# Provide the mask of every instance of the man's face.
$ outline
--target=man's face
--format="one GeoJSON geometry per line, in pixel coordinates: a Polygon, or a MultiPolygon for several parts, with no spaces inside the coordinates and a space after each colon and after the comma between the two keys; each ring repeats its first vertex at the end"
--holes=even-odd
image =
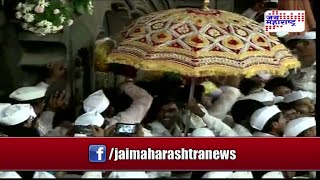
{"type": "Polygon", "coordinates": [[[60,79],[64,77],[65,77],[66,73],[66,68],[65,64],[61,61],[57,61],[50,63],[48,66],[50,70],[51,74],[51,78],[52,77],[56,79],[60,79]]]}
{"type": "Polygon", "coordinates": [[[316,137],[317,136],[316,133],[316,127],[311,127],[313,128],[310,128],[307,130],[306,131],[304,134],[305,137],[316,137]]]}
{"type": "Polygon", "coordinates": [[[281,113],[280,117],[277,123],[276,127],[279,133],[280,132],[282,134],[288,122],[288,120],[284,118],[283,114],[281,113]]]}
{"type": "Polygon", "coordinates": [[[291,93],[293,91],[291,89],[285,86],[280,86],[276,88],[273,90],[274,95],[277,96],[284,96],[291,93]]]}
{"type": "Polygon", "coordinates": [[[299,117],[299,113],[294,109],[289,109],[291,110],[286,110],[282,112],[284,116],[284,118],[288,120],[289,121],[290,121],[299,117]]]}
{"type": "Polygon", "coordinates": [[[162,106],[158,115],[158,119],[162,124],[168,128],[170,127],[176,122],[178,117],[179,117],[179,109],[176,104],[177,103],[171,102],[167,104],[162,106]]]}
{"type": "Polygon", "coordinates": [[[314,40],[299,40],[297,44],[294,50],[295,50],[296,55],[297,55],[300,62],[301,62],[301,66],[302,68],[309,67],[315,62],[316,58],[316,44],[314,40]]]}

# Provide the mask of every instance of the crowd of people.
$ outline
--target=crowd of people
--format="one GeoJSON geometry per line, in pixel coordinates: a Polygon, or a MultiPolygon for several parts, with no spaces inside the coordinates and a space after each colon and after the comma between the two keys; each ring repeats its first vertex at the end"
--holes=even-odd
{"type": "MultiPolygon", "coordinates": [[[[315,32],[307,32],[303,35],[293,37],[288,35],[281,38],[285,45],[292,50],[302,64],[301,68],[287,73],[286,77],[274,77],[267,72],[262,72],[249,79],[234,76],[222,77],[209,77],[199,80],[195,88],[194,98],[191,103],[187,101],[190,89],[189,80],[174,74],[166,74],[159,80],[150,82],[138,81],[135,77],[138,70],[130,67],[123,66],[121,74],[124,78],[117,87],[98,90],[82,100],[80,112],[70,94],[66,75],[67,68],[62,61],[53,61],[43,68],[43,81],[33,86],[23,87],[13,91],[9,96],[11,102],[0,102],[0,136],[7,137],[118,137],[182,137],[186,135],[193,137],[203,136],[210,137],[316,137],[315,103],[316,95],[316,65],[315,32]],[[190,123],[186,122],[190,119],[190,123]]],[[[183,177],[202,178],[281,178],[304,177],[315,178],[315,172],[293,172],[261,171],[245,172],[240,171],[216,172],[152,172],[146,171],[136,172],[45,172],[12,171],[8,172],[0,172],[0,178],[65,178],[70,177],[81,178],[179,178],[183,177]]],[[[260,9],[269,4],[257,3],[243,14],[252,19],[259,17],[260,9]]]]}

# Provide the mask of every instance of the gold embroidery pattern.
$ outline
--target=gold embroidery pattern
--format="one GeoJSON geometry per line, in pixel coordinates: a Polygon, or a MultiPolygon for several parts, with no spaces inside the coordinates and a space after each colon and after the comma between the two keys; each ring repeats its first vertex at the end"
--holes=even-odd
{"type": "Polygon", "coordinates": [[[205,11],[197,9],[188,8],[184,9],[174,9],[152,13],[140,18],[126,29],[126,33],[124,33],[124,39],[119,45],[106,59],[100,60],[106,63],[113,63],[113,62],[130,65],[147,70],[169,71],[179,73],[185,75],[198,77],[216,75],[236,75],[241,74],[249,77],[255,75],[258,71],[265,70],[274,75],[284,75],[288,69],[297,68],[301,65],[297,60],[278,39],[265,32],[261,26],[256,22],[237,14],[220,10],[209,10],[205,11]]]}

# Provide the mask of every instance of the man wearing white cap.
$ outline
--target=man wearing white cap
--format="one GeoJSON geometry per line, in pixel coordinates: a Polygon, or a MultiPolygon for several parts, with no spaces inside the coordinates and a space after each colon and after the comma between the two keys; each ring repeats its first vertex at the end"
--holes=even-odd
{"type": "Polygon", "coordinates": [[[280,96],[275,96],[273,93],[266,90],[264,90],[261,92],[253,93],[246,96],[240,98],[240,100],[255,100],[260,102],[266,105],[271,105],[275,104],[279,102],[282,102],[284,98],[280,96]]]}
{"type": "Polygon", "coordinates": [[[27,103],[32,105],[37,115],[40,115],[42,112],[44,108],[45,104],[45,99],[44,99],[47,89],[42,87],[30,86],[28,87],[22,87],[12,92],[9,96],[10,98],[15,100],[18,102],[22,102],[27,103]]]}
{"type": "Polygon", "coordinates": [[[44,108],[46,104],[45,101],[45,97],[47,89],[46,87],[40,86],[30,86],[28,87],[22,87],[18,89],[11,93],[9,97],[19,102],[27,103],[32,105],[38,117],[37,119],[38,123],[38,130],[41,136],[43,136],[49,131],[52,129],[52,124],[55,113],[52,111],[44,111],[44,108]]]}
{"type": "Polygon", "coordinates": [[[315,80],[316,76],[316,42],[315,44],[316,36],[316,32],[314,31],[310,31],[312,32],[307,32],[303,35],[291,37],[289,36],[285,37],[285,40],[288,46],[291,50],[295,52],[298,57],[298,59],[301,63],[301,69],[297,73],[293,75],[292,79],[294,84],[297,89],[301,90],[310,91],[316,93],[316,84],[315,80]]]}
{"type": "Polygon", "coordinates": [[[314,103],[311,99],[308,92],[302,91],[293,91],[293,92],[285,96],[283,102],[288,104],[291,107],[297,111],[300,115],[301,116],[313,116],[315,113],[315,107],[314,103]]]}
{"type": "Polygon", "coordinates": [[[250,124],[250,119],[253,113],[257,110],[264,107],[264,104],[258,101],[249,99],[247,100],[240,100],[235,103],[231,110],[231,114],[233,118],[235,123],[233,127],[232,125],[233,130],[237,132],[238,136],[247,137],[253,136],[252,135],[251,130],[253,129],[252,128],[250,124]]]}
{"type": "Polygon", "coordinates": [[[27,127],[32,127],[32,122],[36,116],[36,115],[31,105],[29,104],[14,104],[16,105],[11,105],[1,110],[0,119],[0,124],[6,126],[14,126],[19,125],[27,127]]]}
{"type": "Polygon", "coordinates": [[[35,128],[35,123],[34,119],[36,118],[36,115],[31,105],[29,104],[15,104],[2,109],[0,113],[0,124],[3,129],[2,128],[3,133],[9,136],[16,137],[23,137],[34,136],[38,137],[40,135],[39,134],[35,128]]]}
{"type": "MultiPolygon", "coordinates": [[[[141,122],[145,116],[149,109],[153,100],[153,98],[148,92],[141,88],[137,86],[133,83],[133,79],[129,78],[126,78],[124,83],[120,87],[121,90],[133,100],[133,101],[129,108],[119,113],[111,118],[107,117],[105,123],[106,123],[104,128],[106,129],[110,127],[114,127],[115,123],[119,123],[136,124],[141,122]]],[[[85,112],[90,113],[94,112],[103,113],[110,107],[110,102],[102,90],[100,90],[90,95],[84,100],[83,105],[85,112]]],[[[144,133],[149,131],[143,128],[144,133]]]]}
{"type": "Polygon", "coordinates": [[[279,108],[275,105],[271,106],[266,106],[255,111],[251,117],[250,119],[250,123],[253,128],[257,130],[258,131],[253,134],[254,136],[273,137],[279,137],[283,136],[283,132],[285,127],[287,123],[287,121],[283,116],[279,108]]]}
{"type": "Polygon", "coordinates": [[[300,117],[289,122],[286,127],[284,131],[284,136],[289,137],[316,137],[316,121],[314,117],[300,117]]]}

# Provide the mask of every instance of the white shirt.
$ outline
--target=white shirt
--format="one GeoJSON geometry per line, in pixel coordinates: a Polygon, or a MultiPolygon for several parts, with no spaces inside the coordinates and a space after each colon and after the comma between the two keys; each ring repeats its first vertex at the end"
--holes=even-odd
{"type": "Polygon", "coordinates": [[[115,116],[111,118],[107,119],[109,121],[109,125],[106,128],[106,129],[112,125],[118,123],[118,122],[123,123],[132,123],[130,124],[140,123],[143,119],[148,111],[152,103],[153,99],[153,98],[148,92],[132,83],[125,83],[120,87],[122,91],[124,91],[127,95],[133,99],[133,102],[128,109],[119,113],[115,116]]]}
{"type": "Polygon", "coordinates": [[[233,129],[238,135],[239,136],[244,137],[253,136],[249,130],[243,126],[239,124],[235,124],[235,127],[234,125],[233,129]]]}

